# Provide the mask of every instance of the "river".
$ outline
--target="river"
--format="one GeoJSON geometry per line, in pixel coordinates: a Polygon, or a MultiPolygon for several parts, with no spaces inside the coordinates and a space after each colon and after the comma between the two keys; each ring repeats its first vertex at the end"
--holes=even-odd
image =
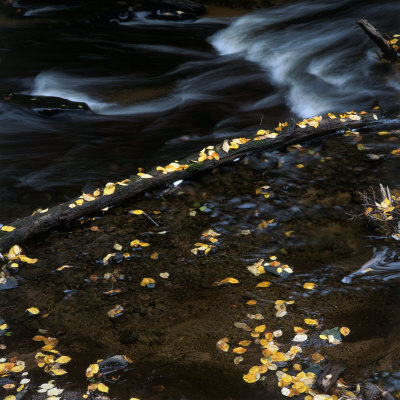
{"type": "Polygon", "coordinates": [[[375,105],[390,106],[399,100],[399,84],[379,62],[373,45],[355,24],[358,17],[366,17],[384,32],[396,31],[400,6],[396,1],[307,1],[259,11],[236,17],[213,17],[213,13],[195,21],[180,22],[151,20],[142,15],[129,22],[120,24],[96,24],[71,20],[61,15],[63,8],[40,7],[31,9],[20,19],[2,17],[0,28],[0,86],[4,94],[10,91],[34,95],[47,95],[88,102],[93,114],[66,114],[48,118],[4,102],[0,102],[0,186],[0,218],[7,219],[23,215],[73,197],[83,189],[94,188],[107,182],[135,174],[139,166],[145,168],[184,156],[228,137],[252,135],[261,124],[267,128],[290,118],[307,117],[322,113],[368,108],[375,105]]]}

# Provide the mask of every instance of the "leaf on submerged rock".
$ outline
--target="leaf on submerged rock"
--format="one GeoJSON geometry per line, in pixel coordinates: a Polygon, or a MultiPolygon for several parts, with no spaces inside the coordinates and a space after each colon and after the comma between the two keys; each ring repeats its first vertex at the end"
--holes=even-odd
{"type": "Polygon", "coordinates": [[[0,229],[1,230],[6,232],[10,232],[16,229],[15,227],[3,225],[0,229]]]}
{"type": "Polygon", "coordinates": [[[115,318],[117,316],[121,315],[123,313],[124,309],[122,306],[123,305],[115,305],[113,308],[108,311],[108,313],[107,313],[110,318],[115,318]]]}
{"type": "Polygon", "coordinates": [[[292,268],[290,268],[287,264],[281,265],[281,263],[277,260],[275,260],[269,263],[264,263],[264,270],[273,274],[274,275],[279,276],[285,279],[289,277],[293,272],[292,268]]]}
{"type": "Polygon", "coordinates": [[[266,272],[263,266],[264,259],[261,259],[252,265],[247,267],[248,270],[252,273],[257,276],[266,272]]]}
{"type": "Polygon", "coordinates": [[[153,176],[145,173],[139,173],[137,174],[140,178],[145,179],[149,179],[153,178],[153,176]]]}
{"type": "Polygon", "coordinates": [[[146,286],[149,287],[149,285],[153,285],[150,287],[153,288],[156,283],[156,281],[154,279],[150,278],[143,278],[140,284],[141,286],[146,287],[146,286]]]}
{"type": "Polygon", "coordinates": [[[329,343],[334,344],[340,344],[342,340],[340,332],[338,327],[336,327],[334,328],[325,330],[318,336],[323,340],[327,340],[329,343]]]}

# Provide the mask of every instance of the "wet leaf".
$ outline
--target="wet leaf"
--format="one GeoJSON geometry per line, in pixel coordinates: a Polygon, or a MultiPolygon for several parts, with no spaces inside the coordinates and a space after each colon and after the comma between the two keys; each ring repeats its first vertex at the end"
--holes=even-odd
{"type": "Polygon", "coordinates": [[[124,308],[120,305],[115,305],[113,308],[108,311],[108,313],[107,313],[110,318],[113,318],[117,316],[121,315],[124,310],[124,308]]]}
{"type": "Polygon", "coordinates": [[[64,364],[68,363],[71,359],[70,357],[66,356],[62,356],[57,359],[56,360],[55,362],[60,364],[64,364]]]}
{"type": "Polygon", "coordinates": [[[250,300],[245,303],[248,305],[253,305],[257,304],[257,301],[255,300],[250,300]]]}
{"type": "Polygon", "coordinates": [[[97,387],[98,390],[105,393],[108,393],[109,389],[109,387],[102,383],[99,383],[97,387]]]}
{"type": "Polygon", "coordinates": [[[15,227],[3,225],[0,229],[1,230],[6,232],[10,232],[16,229],[15,227]]]}
{"type": "Polygon", "coordinates": [[[149,179],[153,178],[153,176],[145,173],[138,173],[137,175],[141,178],[145,179],[149,179]]]}
{"type": "Polygon", "coordinates": [[[308,339],[306,338],[308,337],[307,334],[303,333],[299,334],[295,335],[295,336],[292,340],[292,341],[299,342],[303,342],[308,339]]]}
{"type": "Polygon", "coordinates": [[[266,329],[266,325],[264,324],[262,325],[257,326],[254,330],[256,331],[254,332],[260,333],[264,332],[266,329]]]}
{"type": "Polygon", "coordinates": [[[154,279],[150,278],[143,278],[140,284],[140,285],[144,287],[150,284],[154,284],[157,282],[154,279]]]}
{"type": "Polygon", "coordinates": [[[227,283],[236,284],[240,282],[236,279],[231,277],[227,277],[229,278],[226,278],[220,281],[221,284],[227,283]]]}
{"type": "Polygon", "coordinates": [[[238,354],[242,354],[246,352],[247,350],[246,348],[242,347],[237,347],[233,349],[232,352],[238,354]]]}
{"type": "Polygon", "coordinates": [[[314,319],[304,319],[304,322],[308,325],[318,325],[318,321],[314,319]]]}
{"type": "Polygon", "coordinates": [[[255,286],[258,287],[260,287],[265,288],[270,286],[271,284],[272,283],[268,281],[264,281],[259,283],[255,286]]]}
{"type": "Polygon", "coordinates": [[[58,375],[63,375],[67,373],[68,372],[63,369],[57,368],[53,368],[55,369],[51,369],[51,372],[55,375],[60,376],[58,375]]]}
{"type": "Polygon", "coordinates": [[[157,252],[155,252],[151,254],[150,258],[154,260],[158,259],[159,255],[157,252]]]}
{"type": "Polygon", "coordinates": [[[159,274],[161,278],[166,279],[170,278],[169,277],[169,273],[168,272],[164,272],[159,274]]]}
{"type": "Polygon", "coordinates": [[[138,210],[133,210],[129,212],[136,215],[140,215],[144,213],[143,210],[136,209],[138,210]]]}
{"type": "Polygon", "coordinates": [[[114,193],[115,191],[115,186],[116,186],[115,184],[110,182],[111,183],[107,183],[104,189],[103,194],[104,195],[110,195],[114,193]]]}
{"type": "Polygon", "coordinates": [[[35,307],[31,307],[27,309],[26,308],[26,312],[29,314],[27,315],[36,315],[40,313],[39,309],[35,307]]]}
{"type": "Polygon", "coordinates": [[[245,359],[241,356],[238,356],[234,358],[234,364],[237,365],[243,361],[245,359]]]}
{"type": "Polygon", "coordinates": [[[253,342],[249,340],[243,340],[239,342],[240,347],[241,346],[245,346],[246,347],[248,346],[253,342]]]}
{"type": "Polygon", "coordinates": [[[308,290],[312,290],[317,286],[316,284],[311,282],[308,282],[303,284],[303,288],[308,290]]]}
{"type": "Polygon", "coordinates": [[[314,361],[314,362],[318,363],[325,359],[325,357],[318,353],[314,353],[312,354],[311,355],[311,356],[314,361]]]}
{"type": "Polygon", "coordinates": [[[345,336],[349,335],[350,331],[351,330],[347,327],[341,327],[340,329],[340,333],[344,336],[345,336]]]}

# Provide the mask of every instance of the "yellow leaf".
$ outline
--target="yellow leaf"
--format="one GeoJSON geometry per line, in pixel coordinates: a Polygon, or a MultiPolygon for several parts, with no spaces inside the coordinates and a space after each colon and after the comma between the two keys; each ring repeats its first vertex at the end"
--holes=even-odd
{"type": "Polygon", "coordinates": [[[99,383],[97,389],[102,392],[108,393],[109,389],[105,384],[101,383],[99,383]]]}
{"type": "Polygon", "coordinates": [[[315,353],[311,354],[311,356],[314,361],[314,362],[318,363],[323,360],[325,359],[325,357],[318,353],[315,353]]]}
{"type": "Polygon", "coordinates": [[[248,383],[252,383],[256,382],[259,378],[259,374],[255,375],[251,374],[247,374],[243,375],[243,380],[248,383]]]}
{"type": "Polygon", "coordinates": [[[246,348],[242,347],[237,347],[233,349],[232,352],[238,354],[242,354],[246,352],[247,350],[246,348]]]}
{"type": "Polygon", "coordinates": [[[141,282],[141,286],[145,287],[146,286],[149,284],[154,284],[156,283],[154,279],[150,278],[143,278],[143,280],[141,282]]]}
{"type": "Polygon", "coordinates": [[[260,325],[255,328],[255,330],[257,333],[261,333],[265,331],[266,329],[266,325],[264,324],[262,325],[260,325]]]}
{"type": "Polygon", "coordinates": [[[3,225],[0,229],[0,230],[8,232],[10,232],[16,229],[15,228],[15,227],[3,225]]]}
{"type": "Polygon", "coordinates": [[[145,179],[149,179],[154,177],[150,175],[145,173],[138,173],[137,175],[142,178],[145,179]]]}
{"type": "Polygon", "coordinates": [[[157,252],[155,252],[151,254],[150,258],[154,260],[158,259],[158,255],[159,256],[157,252]]]}
{"type": "Polygon", "coordinates": [[[16,400],[16,396],[12,395],[9,395],[5,397],[4,400],[16,400]]]}
{"type": "Polygon", "coordinates": [[[347,327],[341,327],[340,329],[340,333],[344,336],[346,336],[350,333],[350,329],[347,327]]]}
{"type": "Polygon", "coordinates": [[[255,286],[258,287],[263,287],[261,288],[269,287],[271,284],[272,283],[268,281],[264,281],[259,283],[255,286]]]}
{"type": "Polygon", "coordinates": [[[303,288],[306,289],[310,290],[314,289],[316,285],[315,283],[308,282],[303,284],[303,288]]]}
{"type": "Polygon", "coordinates": [[[67,373],[68,372],[62,369],[56,368],[52,369],[51,370],[51,371],[53,374],[58,376],[59,375],[63,375],[67,373]]]}
{"type": "Polygon", "coordinates": [[[64,364],[68,363],[71,359],[70,357],[66,356],[62,356],[57,359],[56,360],[55,362],[57,363],[64,364]]]}
{"type": "Polygon", "coordinates": [[[243,340],[239,342],[239,345],[244,346],[249,346],[252,342],[249,340],[243,340]]]}
{"type": "Polygon", "coordinates": [[[79,199],[74,202],[78,205],[82,205],[84,202],[84,200],[83,199],[79,199]]]}
{"type": "Polygon", "coordinates": [[[25,262],[29,264],[33,264],[37,262],[39,260],[37,259],[32,259],[26,256],[20,256],[19,259],[23,262],[25,262]]]}
{"type": "Polygon", "coordinates": [[[257,301],[255,300],[250,300],[245,303],[248,305],[253,305],[257,304],[257,301]]]}
{"type": "Polygon", "coordinates": [[[107,183],[104,189],[103,194],[106,195],[110,195],[114,193],[115,191],[115,184],[113,183],[107,183]]]}
{"type": "Polygon", "coordinates": [[[140,215],[144,213],[143,210],[133,210],[129,212],[136,215],[140,215]]]}
{"type": "Polygon", "coordinates": [[[304,322],[308,325],[318,325],[318,321],[314,319],[304,319],[304,322]]]}
{"type": "Polygon", "coordinates": [[[27,312],[32,315],[36,315],[40,313],[39,309],[34,307],[33,307],[26,309],[27,312]]]}
{"type": "Polygon", "coordinates": [[[25,367],[24,365],[16,365],[18,366],[13,366],[15,367],[11,368],[11,372],[13,372],[17,373],[22,371],[26,368],[25,367]]]}
{"type": "Polygon", "coordinates": [[[240,282],[236,279],[231,277],[227,277],[229,278],[226,278],[220,281],[222,282],[219,283],[227,283],[236,284],[240,282]]]}
{"type": "Polygon", "coordinates": [[[86,376],[90,378],[91,377],[98,373],[99,369],[99,365],[97,364],[91,364],[86,370],[86,376]]]}
{"type": "Polygon", "coordinates": [[[304,166],[303,164],[302,164],[297,164],[296,167],[300,169],[305,167],[304,166]]]}
{"type": "Polygon", "coordinates": [[[378,135],[386,135],[390,133],[387,131],[380,131],[379,130],[378,135]]]}
{"type": "Polygon", "coordinates": [[[372,207],[367,207],[364,214],[367,216],[368,214],[372,212],[373,208],[372,210],[372,207]]]}

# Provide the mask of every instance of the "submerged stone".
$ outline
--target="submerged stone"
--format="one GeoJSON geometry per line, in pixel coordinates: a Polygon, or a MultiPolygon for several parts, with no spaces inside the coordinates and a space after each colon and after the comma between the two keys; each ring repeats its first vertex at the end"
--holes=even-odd
{"type": "Polygon", "coordinates": [[[18,285],[17,279],[13,277],[8,277],[7,279],[6,277],[4,282],[0,282],[0,291],[4,290],[8,290],[16,288],[18,285]]]}
{"type": "Polygon", "coordinates": [[[37,96],[14,93],[9,93],[2,96],[2,100],[7,103],[32,110],[43,116],[51,116],[68,111],[71,112],[86,112],[91,111],[89,107],[86,103],[73,101],[59,97],[47,96],[37,96]]]}
{"type": "Polygon", "coordinates": [[[110,357],[98,363],[99,367],[99,371],[103,374],[108,374],[118,370],[126,368],[129,364],[125,357],[121,355],[117,355],[110,357]]]}

